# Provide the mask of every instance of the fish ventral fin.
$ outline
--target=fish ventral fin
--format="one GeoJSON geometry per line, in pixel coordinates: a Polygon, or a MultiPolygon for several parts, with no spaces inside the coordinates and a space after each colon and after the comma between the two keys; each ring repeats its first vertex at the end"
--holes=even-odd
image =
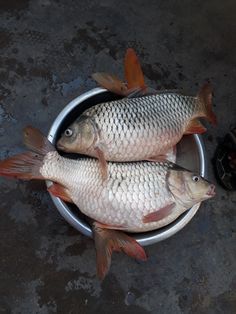
{"type": "Polygon", "coordinates": [[[127,87],[125,83],[115,76],[107,73],[102,72],[98,72],[93,74],[92,73],[92,78],[102,87],[114,93],[122,96],[126,96],[127,94],[127,87]]]}
{"type": "Polygon", "coordinates": [[[146,261],[147,257],[145,252],[143,248],[134,239],[123,232],[115,230],[103,229],[98,226],[96,222],[94,222],[92,227],[96,250],[97,268],[97,274],[100,280],[103,280],[107,273],[110,267],[111,261],[112,251],[120,252],[122,251],[126,254],[131,257],[139,260],[146,261]]]}
{"type": "Polygon", "coordinates": [[[30,126],[29,126],[24,129],[24,141],[26,146],[32,151],[16,155],[0,162],[0,176],[3,176],[28,180],[35,179],[44,179],[40,172],[40,168],[43,164],[44,157],[48,152],[56,150],[52,145],[42,133],[38,130],[30,126]]]}
{"type": "Polygon", "coordinates": [[[65,187],[58,183],[52,183],[52,185],[47,189],[53,196],[58,197],[62,200],[66,202],[73,203],[73,202],[70,196],[68,191],[65,187]]]}
{"type": "Polygon", "coordinates": [[[167,158],[168,158],[167,154],[161,154],[163,155],[153,156],[146,159],[146,160],[150,162],[164,162],[168,160],[167,158]]]}
{"type": "Polygon", "coordinates": [[[207,130],[201,123],[201,122],[196,119],[192,119],[194,120],[190,120],[190,122],[188,124],[184,133],[185,135],[192,134],[201,134],[207,131],[207,130]]]}
{"type": "Polygon", "coordinates": [[[174,203],[172,203],[168,205],[146,215],[143,218],[143,223],[147,223],[156,222],[161,220],[165,218],[172,213],[172,211],[176,204],[174,203]]]}
{"type": "Polygon", "coordinates": [[[154,156],[152,156],[146,159],[147,161],[152,162],[164,162],[168,161],[171,162],[175,162],[176,158],[176,154],[177,148],[176,150],[176,145],[171,148],[170,148],[166,151],[160,155],[154,156]]]}
{"type": "Polygon", "coordinates": [[[197,95],[198,100],[199,98],[201,109],[201,111],[203,115],[208,121],[214,125],[218,124],[217,123],[217,119],[215,114],[212,109],[212,95],[213,91],[212,87],[210,83],[205,83],[202,87],[197,95]]]}

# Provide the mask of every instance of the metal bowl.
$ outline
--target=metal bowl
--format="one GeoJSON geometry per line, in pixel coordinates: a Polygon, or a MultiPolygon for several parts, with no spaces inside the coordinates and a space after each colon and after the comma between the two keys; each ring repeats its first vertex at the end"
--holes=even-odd
{"type": "MultiPolygon", "coordinates": [[[[47,138],[54,144],[55,144],[62,132],[86,109],[101,102],[109,101],[119,98],[115,95],[102,88],[96,88],[85,93],[71,101],[60,113],[52,125],[47,138]]],[[[206,174],[206,162],[204,145],[200,135],[190,135],[188,136],[184,136],[177,146],[177,163],[190,170],[195,171],[205,178],[206,174]]],[[[146,246],[163,240],[173,235],[184,227],[192,218],[196,213],[200,205],[201,204],[196,204],[172,223],[162,228],[156,230],[143,233],[131,234],[141,245],[146,246]]],[[[79,231],[88,237],[92,237],[92,232],[90,227],[87,223],[84,216],[75,205],[66,204],[57,197],[55,197],[50,194],[53,201],[58,210],[65,220],[79,231]]],[[[62,154],[65,156],[72,158],[78,157],[78,155],[72,154],[62,154]]],[[[50,186],[51,182],[47,180],[47,185],[50,186]]]]}

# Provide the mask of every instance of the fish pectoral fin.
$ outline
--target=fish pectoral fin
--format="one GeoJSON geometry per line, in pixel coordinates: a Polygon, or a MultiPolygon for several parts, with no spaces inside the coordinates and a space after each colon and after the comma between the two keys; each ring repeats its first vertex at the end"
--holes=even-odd
{"type": "Polygon", "coordinates": [[[164,218],[171,214],[172,210],[175,206],[175,203],[172,203],[155,211],[150,213],[149,214],[144,216],[142,221],[144,222],[142,223],[147,223],[156,222],[163,219],[164,218]]]}
{"type": "Polygon", "coordinates": [[[119,95],[126,96],[127,94],[127,87],[126,83],[122,82],[120,79],[113,75],[107,73],[101,72],[96,73],[92,74],[92,78],[101,86],[114,93],[119,95]]]}
{"type": "Polygon", "coordinates": [[[192,134],[201,134],[205,132],[206,132],[207,129],[201,124],[201,122],[196,119],[192,119],[194,120],[191,120],[188,124],[184,133],[185,135],[192,134]]]}
{"type": "Polygon", "coordinates": [[[93,224],[93,234],[95,242],[96,251],[97,269],[97,274],[100,280],[103,280],[107,273],[110,267],[111,261],[112,252],[115,251],[119,252],[123,251],[126,254],[131,257],[139,260],[146,261],[147,257],[145,252],[143,248],[137,243],[137,241],[123,232],[115,230],[111,230],[105,229],[99,227],[95,221],[93,224]]]}
{"type": "Polygon", "coordinates": [[[54,196],[59,198],[66,202],[73,203],[73,202],[70,196],[68,191],[65,187],[58,183],[53,183],[47,190],[54,196]]]}
{"type": "Polygon", "coordinates": [[[143,72],[137,56],[135,52],[132,48],[128,48],[126,52],[124,64],[125,70],[125,77],[127,84],[128,90],[134,89],[137,88],[145,89],[146,88],[146,84],[145,84],[143,72]]]}
{"type": "Polygon", "coordinates": [[[95,151],[100,164],[101,173],[103,181],[104,180],[106,180],[108,176],[108,164],[105,158],[104,153],[99,147],[95,147],[94,149],[95,151]]]}

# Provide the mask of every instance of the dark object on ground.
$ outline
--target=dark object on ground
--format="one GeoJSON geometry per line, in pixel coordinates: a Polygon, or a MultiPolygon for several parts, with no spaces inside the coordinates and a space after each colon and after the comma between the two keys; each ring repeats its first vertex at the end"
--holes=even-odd
{"type": "Polygon", "coordinates": [[[228,133],[226,135],[222,141],[218,146],[216,150],[215,155],[213,160],[215,172],[217,178],[220,184],[226,189],[231,191],[236,190],[236,127],[233,129],[228,133]]]}

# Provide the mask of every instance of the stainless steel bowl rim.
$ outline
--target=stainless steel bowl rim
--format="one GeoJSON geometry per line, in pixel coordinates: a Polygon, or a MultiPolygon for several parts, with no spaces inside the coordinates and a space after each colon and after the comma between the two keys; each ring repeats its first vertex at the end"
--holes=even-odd
{"type": "MultiPolygon", "coordinates": [[[[133,236],[141,245],[146,246],[166,239],[173,235],[180,230],[191,220],[198,210],[200,204],[196,204],[183,215],[181,219],[178,219],[171,224],[169,228],[163,228],[148,232],[145,233],[135,234],[133,236]]],[[[107,91],[106,89],[99,88],[95,88],[79,96],[74,99],[62,110],[53,123],[48,134],[49,141],[55,144],[55,136],[59,127],[66,116],[80,103],[91,97],[96,95],[107,91]]],[[[92,232],[90,227],[83,221],[76,216],[65,203],[58,198],[50,194],[54,204],[60,213],[65,219],[69,224],[88,237],[92,237],[92,232]]],[[[204,153],[204,144],[200,135],[194,135],[198,150],[200,162],[200,176],[207,177],[206,168],[206,159],[204,153]]],[[[48,187],[51,185],[51,181],[45,181],[48,187]]]]}

